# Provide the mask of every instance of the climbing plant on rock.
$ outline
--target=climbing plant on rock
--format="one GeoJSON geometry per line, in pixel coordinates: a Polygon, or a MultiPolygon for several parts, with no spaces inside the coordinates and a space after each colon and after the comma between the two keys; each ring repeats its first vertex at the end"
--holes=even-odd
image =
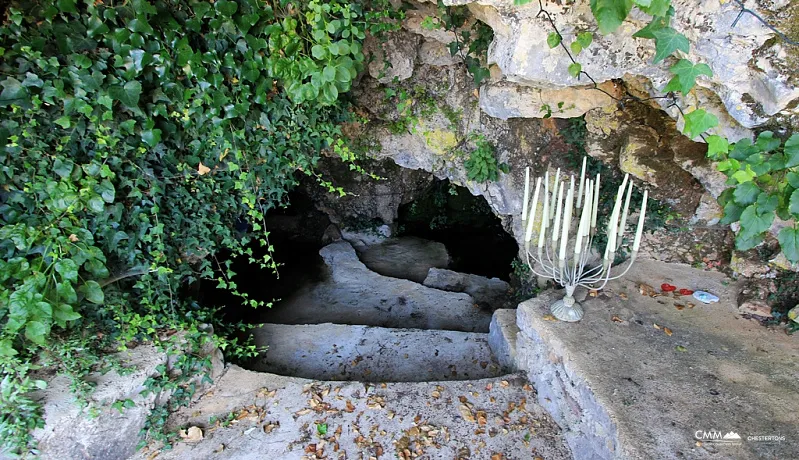
{"type": "MultiPolygon", "coordinates": [[[[717,168],[729,176],[729,187],[718,199],[724,208],[724,223],[741,223],[736,239],[736,247],[741,250],[751,249],[759,244],[777,216],[793,223],[779,231],[778,240],[785,255],[790,262],[799,262],[799,230],[796,225],[799,214],[799,193],[795,193],[799,187],[799,134],[790,135],[790,131],[781,140],[771,131],[762,131],[754,144],[749,138],[733,143],[710,131],[720,124],[717,117],[699,106],[687,113],[679,106],[678,93],[685,97],[694,90],[698,78],[714,76],[711,67],[704,63],[695,63],[684,57],[690,50],[691,44],[687,37],[670,26],[675,13],[671,0],[590,0],[590,6],[601,34],[614,33],[626,19],[634,7],[651,17],[649,24],[634,33],[632,37],[653,40],[655,49],[652,65],[670,60],[669,71],[673,76],[662,90],[664,94],[643,99],[628,92],[619,98],[599,88],[597,83],[575,58],[582,49],[590,45],[589,32],[579,32],[567,48],[551,14],[545,9],[543,0],[539,0],[539,17],[543,17],[553,29],[546,40],[550,48],[562,47],[571,61],[567,72],[574,78],[587,77],[595,89],[601,91],[621,104],[628,102],[644,102],[657,99],[667,100],[669,108],[676,107],[683,120],[682,133],[692,139],[700,138],[708,144],[707,156],[717,162],[717,168]]],[[[777,34],[787,44],[796,46],[796,42],[790,39],[740,2],[736,1],[740,9],[739,18],[745,14],[751,14],[777,34]]],[[[527,5],[533,0],[514,0],[515,5],[527,5]]]]}
{"type": "MultiPolygon", "coordinates": [[[[199,279],[210,279],[238,294],[231,267],[217,264],[213,254],[224,248],[264,266],[275,267],[270,255],[256,259],[249,244],[257,241],[271,253],[263,213],[285,201],[288,189],[296,183],[295,171],[310,175],[335,190],[313,170],[322,150],[329,149],[353,165],[357,158],[341,140],[339,124],[350,116],[340,96],[348,91],[365,60],[361,44],[367,33],[392,29],[390,9],[384,1],[188,0],[101,2],[75,0],[12,2],[0,31],[0,111],[0,366],[20,383],[25,381],[24,361],[59,337],[76,333],[99,335],[117,343],[153,338],[162,330],[185,329],[214,320],[211,311],[180,295],[187,285],[199,279]],[[236,221],[249,223],[246,233],[236,230],[236,221]]],[[[26,435],[17,431],[2,442],[24,450],[26,435]]],[[[8,435],[9,420],[3,415],[0,430],[8,435]]],[[[261,305],[239,292],[247,305],[261,305]]]]}

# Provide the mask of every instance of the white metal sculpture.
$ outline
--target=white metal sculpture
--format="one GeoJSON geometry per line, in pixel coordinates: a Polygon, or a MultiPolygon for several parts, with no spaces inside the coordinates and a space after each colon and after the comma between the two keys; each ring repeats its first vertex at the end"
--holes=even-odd
{"type": "Polygon", "coordinates": [[[572,296],[576,287],[581,286],[591,289],[602,289],[609,281],[624,276],[635,261],[639,248],[644,224],[648,190],[644,192],[630,259],[626,269],[620,274],[612,275],[611,271],[616,254],[625,233],[633,185],[626,174],[617,192],[615,202],[607,227],[607,242],[602,258],[591,249],[596,232],[600,190],[600,173],[593,180],[585,177],[586,161],[584,157],[578,187],[575,194],[575,177],[570,175],[568,187],[558,168],[551,189],[549,171],[542,177],[537,178],[530,206],[530,168],[526,168],[522,220],[525,230],[525,252],[528,265],[534,274],[540,277],[552,279],[566,289],[566,296],[551,306],[551,312],[559,320],[571,322],[579,321],[585,312],[572,296]],[[538,241],[536,247],[531,249],[531,243],[538,241]],[[535,231],[538,238],[533,237],[535,231]]]}

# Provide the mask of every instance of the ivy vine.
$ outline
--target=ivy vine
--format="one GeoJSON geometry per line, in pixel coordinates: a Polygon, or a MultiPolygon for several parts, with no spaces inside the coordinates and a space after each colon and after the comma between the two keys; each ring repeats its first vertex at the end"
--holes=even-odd
{"type": "MultiPolygon", "coordinates": [[[[238,290],[229,264],[217,265],[213,255],[222,248],[274,269],[264,212],[285,202],[298,172],[316,177],[322,185],[337,190],[314,171],[322,150],[329,149],[359,170],[356,156],[342,140],[339,124],[351,117],[343,98],[366,61],[361,43],[367,34],[396,29],[387,1],[144,0],[101,2],[77,0],[12,1],[0,31],[0,226],[0,365],[10,388],[30,388],[26,364],[62,336],[103,337],[102,346],[155,339],[165,330],[195,330],[199,324],[215,322],[213,308],[199,305],[185,294],[186,287],[200,279],[212,281],[238,294],[249,306],[262,305],[238,290]],[[251,243],[267,248],[267,256],[255,259],[251,243]],[[236,230],[236,222],[247,222],[245,233],[236,230]]],[[[1,416],[2,447],[24,452],[30,439],[20,417],[39,427],[41,420],[32,408],[23,414],[1,416]]],[[[253,352],[217,335],[216,341],[230,354],[253,352]]]]}
{"type": "MultiPolygon", "coordinates": [[[[597,22],[598,31],[603,34],[614,33],[627,18],[634,7],[652,18],[650,22],[631,36],[638,38],[653,40],[655,49],[652,65],[668,61],[671,78],[662,90],[663,94],[646,98],[640,98],[628,92],[619,98],[603,90],[575,57],[592,43],[593,34],[589,31],[578,32],[567,48],[551,14],[545,9],[543,0],[538,0],[539,8],[538,16],[544,19],[552,29],[546,40],[550,48],[562,47],[571,62],[567,70],[573,78],[587,77],[593,88],[606,94],[622,106],[627,102],[641,103],[656,99],[667,100],[667,108],[675,107],[683,119],[682,133],[691,139],[700,138],[708,144],[707,156],[717,162],[717,168],[728,176],[728,188],[718,199],[724,210],[723,224],[740,223],[740,230],[736,237],[736,247],[741,250],[751,249],[761,243],[776,217],[789,221],[789,225],[779,231],[778,240],[785,256],[792,263],[799,262],[799,231],[796,224],[799,215],[799,134],[786,133],[780,138],[771,131],[762,131],[754,143],[749,139],[743,139],[735,143],[711,131],[719,125],[718,117],[699,107],[687,113],[679,106],[678,94],[685,98],[693,91],[699,78],[714,76],[711,67],[704,63],[695,63],[685,57],[689,53],[691,44],[687,37],[671,26],[675,11],[670,0],[590,0],[590,8],[597,22]]],[[[750,14],[773,31],[788,45],[798,45],[792,40],[740,1],[736,0],[736,4],[740,9],[735,25],[744,14],[750,14]]],[[[515,5],[525,5],[533,0],[514,0],[515,5]]]]}

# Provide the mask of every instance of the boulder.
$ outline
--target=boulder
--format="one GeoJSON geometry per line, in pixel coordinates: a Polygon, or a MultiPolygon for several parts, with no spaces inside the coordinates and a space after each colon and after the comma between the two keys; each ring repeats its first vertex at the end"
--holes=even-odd
{"type": "Polygon", "coordinates": [[[414,237],[399,237],[401,238],[388,239],[360,251],[358,255],[362,263],[371,270],[381,275],[410,280],[422,284],[428,276],[428,272],[433,268],[444,268],[448,266],[450,259],[446,247],[441,243],[414,237]]]}
{"type": "Polygon", "coordinates": [[[510,284],[497,278],[488,278],[478,275],[461,273],[450,270],[438,268],[430,268],[426,277],[422,283],[426,286],[452,292],[464,292],[470,295],[479,306],[492,311],[501,308],[506,308],[510,306],[510,284]]]}

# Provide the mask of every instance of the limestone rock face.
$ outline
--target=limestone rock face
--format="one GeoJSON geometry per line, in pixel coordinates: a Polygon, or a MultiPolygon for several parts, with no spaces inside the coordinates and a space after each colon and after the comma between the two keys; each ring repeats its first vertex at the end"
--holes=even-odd
{"type": "MultiPolygon", "coordinates": [[[[744,15],[733,28],[739,9],[734,2],[694,2],[686,0],[673,0],[676,14],[671,26],[686,36],[692,44],[688,59],[709,64],[714,77],[698,79],[697,102],[720,117],[724,125],[719,129],[734,140],[747,135],[747,130],[763,125],[777,116],[796,116],[797,112],[792,102],[799,98],[796,67],[791,64],[792,51],[779,40],[772,40],[776,35],[750,15],[744,15]]],[[[476,17],[490,25],[494,32],[494,41],[489,51],[489,60],[499,66],[506,80],[541,90],[583,86],[588,82],[570,77],[567,69],[571,62],[562,48],[550,49],[546,42],[550,28],[543,18],[538,17],[539,7],[537,1],[518,7],[509,0],[444,0],[445,4],[466,4],[476,17]]],[[[583,67],[597,82],[642,77],[649,82],[651,95],[658,94],[672,76],[668,71],[670,63],[651,64],[655,49],[652,40],[632,38],[633,34],[649,21],[649,16],[634,10],[615,33],[605,36],[595,33],[593,45],[579,57],[583,67]]],[[[578,32],[598,30],[588,0],[559,4],[547,1],[544,6],[552,15],[566,41],[570,42],[578,32]]],[[[747,6],[770,18],[780,26],[780,16],[789,16],[790,1],[785,0],[748,2],[747,6]]],[[[677,108],[669,108],[668,113],[677,120],[677,108]]],[[[690,106],[694,101],[686,101],[683,106],[690,106]]]]}

